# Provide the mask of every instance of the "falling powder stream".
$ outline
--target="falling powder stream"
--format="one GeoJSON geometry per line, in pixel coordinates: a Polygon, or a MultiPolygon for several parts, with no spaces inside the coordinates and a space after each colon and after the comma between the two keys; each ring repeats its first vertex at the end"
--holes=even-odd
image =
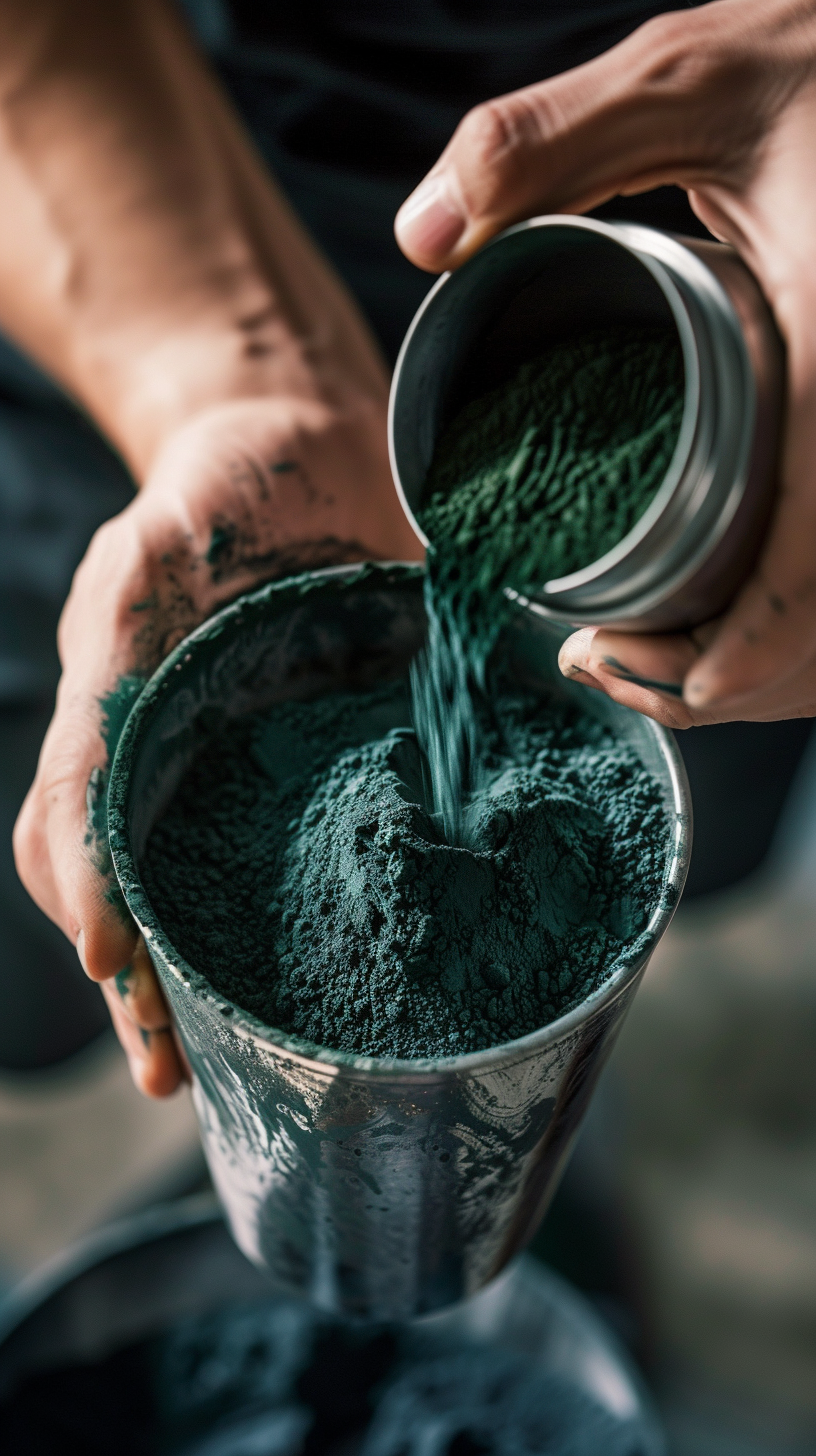
{"type": "Polygon", "coordinates": [[[679,434],[684,395],[683,357],[675,330],[666,328],[622,327],[595,331],[551,346],[545,353],[520,367],[510,381],[465,406],[441,435],[416,516],[431,543],[425,596],[429,624],[428,647],[412,671],[413,719],[427,760],[433,802],[450,843],[468,843],[467,802],[481,789],[475,697],[484,696],[486,662],[513,605],[507,589],[522,595],[595,562],[623,539],[642,517],[666,475],[679,434]]]}

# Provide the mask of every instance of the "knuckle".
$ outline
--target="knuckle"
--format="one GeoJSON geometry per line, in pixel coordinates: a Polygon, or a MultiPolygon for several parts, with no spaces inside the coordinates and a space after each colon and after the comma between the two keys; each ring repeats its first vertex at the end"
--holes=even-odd
{"type": "Polygon", "coordinates": [[[710,61],[710,51],[699,47],[689,34],[689,26],[682,24],[686,17],[672,13],[656,17],[645,25],[639,34],[643,48],[643,80],[649,86],[667,92],[679,92],[685,94],[697,88],[708,72],[710,61]]]}
{"type": "Polygon", "coordinates": [[[482,103],[467,116],[462,124],[463,139],[467,142],[476,162],[486,166],[497,165],[509,153],[541,141],[542,131],[539,112],[542,108],[542,100],[534,97],[532,91],[520,91],[482,103]]]}
{"type": "Polygon", "coordinates": [[[686,13],[672,11],[652,17],[642,24],[636,33],[643,46],[652,54],[668,56],[685,54],[692,43],[693,17],[686,13]]]}
{"type": "Polygon", "coordinates": [[[744,99],[744,87],[766,70],[764,62],[746,42],[744,33],[736,33],[702,12],[674,11],[652,18],[637,30],[644,82],[667,92],[714,103],[718,115],[722,115],[723,101],[744,99]]]}
{"type": "Polygon", "coordinates": [[[529,166],[530,158],[558,128],[558,116],[542,89],[530,88],[482,103],[471,111],[460,124],[454,150],[466,204],[472,212],[485,211],[501,200],[503,193],[512,189],[525,166],[529,166]]]}
{"type": "Polygon", "coordinates": [[[645,95],[674,115],[674,140],[683,162],[718,175],[742,176],[763,135],[769,107],[773,104],[769,65],[750,38],[746,26],[739,30],[716,15],[706,14],[707,6],[697,12],[674,11],[647,21],[632,37],[635,79],[645,95]]]}

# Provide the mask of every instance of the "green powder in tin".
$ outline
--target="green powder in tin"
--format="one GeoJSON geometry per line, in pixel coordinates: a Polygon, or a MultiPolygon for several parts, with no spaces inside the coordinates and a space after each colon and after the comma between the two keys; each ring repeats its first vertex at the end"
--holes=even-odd
{"type": "Polygon", "coordinates": [[[660,893],[667,834],[659,787],[632,750],[573,706],[532,698],[488,677],[487,660],[513,605],[504,588],[523,593],[596,559],[622,539],[648,507],[672,457],[682,411],[682,359],[673,333],[615,328],[560,345],[520,369],[508,385],[464,408],[441,439],[418,516],[434,545],[427,578],[428,648],[406,684],[384,685],[378,692],[287,703],[229,724],[198,756],[149,841],[143,874],[147,891],[172,942],[220,993],[272,1025],[345,1052],[414,1058],[475,1051],[530,1032],[577,1004],[604,980],[615,957],[644,931],[660,893]]]}
{"type": "Polygon", "coordinates": [[[497,597],[506,586],[525,594],[593,563],[619,543],[644,514],[666,474],[678,437],[684,401],[683,360],[676,330],[618,326],[553,345],[545,353],[518,369],[508,382],[464,407],[440,437],[417,515],[433,546],[436,596],[458,617],[463,634],[469,638],[477,605],[486,619],[494,620],[497,597]]]}

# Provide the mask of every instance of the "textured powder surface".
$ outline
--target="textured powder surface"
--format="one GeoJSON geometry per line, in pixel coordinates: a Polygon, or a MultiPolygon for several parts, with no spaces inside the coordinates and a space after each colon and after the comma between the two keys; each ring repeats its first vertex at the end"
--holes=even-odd
{"type": "Polygon", "coordinates": [[[417,515],[432,544],[437,565],[436,594],[461,607],[472,606],[473,597],[490,605],[505,585],[524,592],[589,565],[617,545],[643,515],[664,478],[678,438],[684,403],[684,369],[679,341],[673,329],[611,328],[554,345],[540,357],[523,365],[507,383],[467,405],[440,436],[417,515]]]}
{"type": "Polygon", "coordinates": [[[665,852],[665,818],[656,784],[630,749],[572,707],[501,693],[480,732],[482,790],[468,810],[468,847],[451,846],[427,801],[422,762],[404,684],[396,683],[371,693],[282,704],[230,724],[196,759],[150,839],[142,876],[149,896],[173,944],[221,993],[270,1024],[322,1045],[361,1054],[415,1058],[475,1051],[531,1032],[576,1004],[601,983],[615,957],[644,927],[659,894],[665,852]]]}
{"type": "Polygon", "coordinates": [[[547,583],[591,564],[617,545],[643,515],[666,475],[677,442],[684,404],[684,368],[680,344],[674,328],[609,327],[552,345],[544,354],[520,367],[507,383],[465,406],[440,436],[416,516],[430,541],[425,599],[429,623],[428,647],[413,672],[415,723],[428,761],[434,801],[452,842],[466,843],[462,809],[467,793],[479,790],[477,727],[471,703],[483,691],[486,661],[513,607],[505,589],[531,595],[547,583]]]}

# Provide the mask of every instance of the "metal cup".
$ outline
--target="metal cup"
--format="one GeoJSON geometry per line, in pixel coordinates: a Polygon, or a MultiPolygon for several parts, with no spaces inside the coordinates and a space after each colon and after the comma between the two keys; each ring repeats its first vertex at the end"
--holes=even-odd
{"type": "Polygon", "coordinates": [[[517,1041],[468,1055],[419,1061],[365,1058],[318,1047],[263,1024],[220,996],[170,943],[146,895],[139,872],[146,841],[203,737],[225,719],[287,698],[366,688],[403,673],[425,637],[421,568],[367,565],[326,571],[267,586],[226,608],[180,644],[151,679],[128,720],[115,757],[109,787],[109,841],[122,890],[150,950],[192,1069],[193,1095],[209,1166],[234,1237],[247,1257],[268,1270],[282,1289],[304,1295],[326,1309],[371,1319],[403,1320],[444,1306],[480,1289],[528,1242],[547,1208],[597,1079],[654,946],[670,921],[685,878],[690,846],[687,784],[673,739],[656,724],[560,678],[553,665],[560,634],[528,611],[519,610],[497,647],[504,669],[518,684],[573,698],[630,742],[661,784],[672,829],[662,894],[648,925],[611,967],[602,988],[559,1020],[517,1041]]]}
{"type": "Polygon", "coordinates": [[[720,244],[676,238],[644,226],[548,215],[505,230],[454,274],[444,274],[424,300],[405,338],[393,378],[389,415],[389,439],[393,476],[404,508],[424,545],[431,544],[415,518],[439,433],[462,406],[505,381],[522,364],[556,341],[605,324],[664,324],[676,329],[685,362],[685,404],[677,444],[665,478],[645,513],[626,537],[600,559],[567,576],[537,583],[529,595],[537,610],[562,622],[603,624],[630,631],[670,631],[688,628],[714,617],[727,606],[756,559],[774,502],[784,373],[783,347],[770,311],[755,279],[733,250],[720,244]]]}

